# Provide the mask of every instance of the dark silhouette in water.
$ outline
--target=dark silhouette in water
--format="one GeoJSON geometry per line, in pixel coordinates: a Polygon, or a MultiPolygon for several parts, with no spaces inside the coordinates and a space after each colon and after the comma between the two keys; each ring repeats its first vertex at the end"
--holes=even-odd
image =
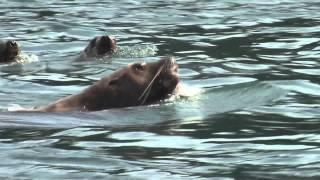
{"type": "Polygon", "coordinates": [[[0,41],[0,63],[3,63],[14,62],[20,53],[20,48],[17,42],[12,40],[8,40],[6,41],[0,41]]]}
{"type": "Polygon", "coordinates": [[[98,36],[93,38],[86,47],[80,54],[76,59],[77,60],[90,60],[90,59],[106,57],[111,56],[115,51],[117,46],[116,45],[116,41],[113,37],[105,35],[106,36],[98,36]]]}

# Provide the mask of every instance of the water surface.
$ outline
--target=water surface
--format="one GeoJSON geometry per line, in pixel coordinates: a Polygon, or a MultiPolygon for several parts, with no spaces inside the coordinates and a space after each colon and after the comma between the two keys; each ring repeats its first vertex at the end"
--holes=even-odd
{"type": "Polygon", "coordinates": [[[79,1],[27,1],[16,0],[12,1],[0,1],[0,38],[5,39],[14,39],[21,43],[24,52],[38,56],[39,61],[21,64],[0,65],[0,158],[0,178],[27,179],[106,179],[111,178],[132,179],[320,179],[320,137],[319,133],[320,101],[320,62],[320,27],[320,2],[312,0],[231,1],[227,0],[209,1],[161,1],[153,0],[105,2],[93,0],[79,1]],[[14,104],[26,107],[46,104],[64,96],[78,92],[107,74],[131,62],[156,60],[167,55],[175,56],[179,65],[182,81],[191,87],[202,88],[205,92],[188,99],[180,99],[153,106],[120,109],[90,113],[13,113],[6,110],[14,104]],[[83,49],[92,37],[105,34],[116,36],[121,47],[156,47],[158,52],[124,56],[89,62],[75,62],[71,59],[83,49]]]}

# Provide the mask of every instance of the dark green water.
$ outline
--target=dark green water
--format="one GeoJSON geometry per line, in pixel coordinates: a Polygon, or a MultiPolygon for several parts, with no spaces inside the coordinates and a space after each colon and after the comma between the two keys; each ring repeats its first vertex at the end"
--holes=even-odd
{"type": "Polygon", "coordinates": [[[0,179],[272,179],[320,179],[320,77],[320,1],[308,0],[231,1],[227,0],[207,1],[203,0],[167,1],[127,0],[106,2],[93,0],[69,1],[14,0],[10,1],[0,1],[0,39],[14,39],[21,43],[24,52],[38,56],[38,62],[0,66],[0,179]],[[78,92],[110,72],[129,63],[142,60],[151,61],[167,55],[175,56],[180,67],[182,82],[194,88],[201,88],[207,91],[191,98],[179,100],[156,106],[131,108],[89,113],[13,113],[6,110],[16,104],[25,107],[46,104],[61,97],[78,92]],[[121,47],[157,47],[158,51],[154,56],[140,48],[137,56],[121,56],[108,60],[100,60],[89,62],[73,62],[72,57],[82,50],[92,37],[104,34],[115,35],[121,47]]]}

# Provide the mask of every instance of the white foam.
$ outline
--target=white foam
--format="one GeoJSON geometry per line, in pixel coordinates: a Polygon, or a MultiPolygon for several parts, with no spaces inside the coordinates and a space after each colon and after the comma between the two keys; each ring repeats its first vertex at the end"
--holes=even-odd
{"type": "Polygon", "coordinates": [[[22,53],[16,58],[16,62],[21,63],[27,63],[34,62],[38,62],[39,60],[38,56],[34,54],[30,54],[22,53]]]}
{"type": "Polygon", "coordinates": [[[200,94],[204,92],[204,89],[186,84],[182,83],[179,83],[176,89],[174,94],[181,97],[192,97],[200,94]]]}
{"type": "Polygon", "coordinates": [[[28,111],[34,109],[32,108],[25,108],[23,107],[18,104],[9,104],[9,106],[7,110],[10,112],[21,111],[28,111]]]}
{"type": "Polygon", "coordinates": [[[158,48],[154,45],[134,45],[132,46],[118,46],[116,50],[112,56],[117,57],[141,57],[152,56],[156,54],[158,50],[158,48]]]}

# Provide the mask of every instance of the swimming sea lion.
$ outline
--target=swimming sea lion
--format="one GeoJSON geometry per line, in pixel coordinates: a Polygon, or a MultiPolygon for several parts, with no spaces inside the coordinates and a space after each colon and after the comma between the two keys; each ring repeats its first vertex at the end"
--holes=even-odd
{"type": "Polygon", "coordinates": [[[54,112],[79,111],[95,111],[113,108],[117,108],[150,104],[158,102],[164,99],[173,93],[179,81],[178,70],[178,66],[174,58],[170,57],[168,58],[164,58],[156,62],[148,63],[137,63],[131,64],[126,67],[122,68],[103,78],[80,93],[63,98],[45,107],[33,109],[33,111],[54,112]]]}
{"type": "Polygon", "coordinates": [[[15,61],[15,60],[20,53],[20,48],[17,42],[12,40],[9,40],[5,41],[0,41],[0,63],[12,62],[15,61]]]}
{"type": "Polygon", "coordinates": [[[76,58],[76,60],[89,60],[93,58],[98,58],[107,57],[112,55],[116,48],[116,41],[114,37],[109,36],[105,35],[107,36],[98,36],[92,39],[84,50],[80,53],[79,57],[76,58]]]}

